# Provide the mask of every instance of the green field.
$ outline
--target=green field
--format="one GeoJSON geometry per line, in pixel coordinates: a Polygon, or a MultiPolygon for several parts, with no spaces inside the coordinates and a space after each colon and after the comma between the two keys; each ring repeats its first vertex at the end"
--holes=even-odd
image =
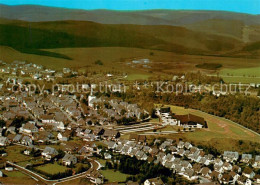
{"type": "Polygon", "coordinates": [[[260,136],[235,124],[233,122],[223,118],[214,116],[197,110],[191,109],[185,109],[181,107],[174,106],[170,106],[173,113],[180,114],[186,114],[190,113],[199,116],[203,117],[207,122],[208,126],[208,128],[202,129],[198,131],[186,134],[188,138],[192,139],[193,140],[201,140],[208,141],[214,138],[228,138],[240,140],[246,140],[260,143],[260,136]]]}
{"type": "Polygon", "coordinates": [[[60,172],[60,173],[65,172],[68,168],[64,166],[60,165],[56,162],[54,164],[50,163],[36,167],[36,169],[44,172],[50,174],[56,174],[60,172]]]}
{"type": "MultiPolygon", "coordinates": [[[[208,145],[217,149],[220,151],[229,150],[235,150],[239,152],[250,152],[260,147],[260,136],[255,133],[240,126],[229,120],[223,119],[225,118],[218,117],[202,112],[198,110],[190,109],[186,109],[182,107],[174,106],[170,106],[173,113],[177,114],[182,115],[190,113],[199,116],[203,117],[207,122],[209,128],[196,129],[196,131],[192,132],[181,133],[168,135],[162,137],[173,138],[171,139],[181,138],[189,141],[197,145],[208,145]]],[[[177,130],[178,128],[168,126],[164,130],[177,130]]],[[[153,137],[149,138],[153,140],[153,137]]],[[[159,106],[158,104],[155,106],[159,106]]]]}
{"type": "MultiPolygon", "coordinates": [[[[87,72],[95,71],[99,74],[104,73],[123,72],[128,75],[127,79],[130,80],[146,79],[156,75],[168,75],[174,73],[187,72],[187,70],[192,71],[196,71],[201,70],[195,67],[198,64],[202,64],[206,61],[209,61],[213,63],[217,63],[222,65],[220,72],[221,76],[227,76],[228,71],[232,75],[234,71],[243,75],[243,72],[246,71],[246,74],[257,75],[259,67],[259,59],[248,59],[246,63],[243,58],[217,57],[210,56],[184,55],[176,54],[171,52],[159,51],[146,49],[119,47],[107,47],[85,48],[69,48],[47,49],[45,51],[57,53],[68,56],[73,60],[66,60],[66,59],[22,53],[9,47],[0,46],[0,60],[7,62],[11,62],[15,60],[23,60],[34,63],[43,65],[49,68],[60,70],[64,67],[69,67],[80,70],[82,72],[89,71],[87,72]],[[144,68],[141,66],[135,66],[127,64],[136,59],[141,59],[144,58],[148,58],[152,62],[149,64],[152,68],[144,68]],[[101,60],[104,65],[96,65],[94,61],[101,60]],[[155,53],[151,57],[151,52],[155,53]]],[[[248,78],[247,82],[254,82],[259,79],[253,78],[248,78]]],[[[212,74],[212,71],[203,70],[203,72],[212,74]]],[[[247,79],[245,78],[238,78],[239,81],[247,79]]],[[[232,80],[236,77],[233,75],[232,80]]]]}
{"type": "Polygon", "coordinates": [[[251,76],[251,77],[253,76],[260,77],[260,63],[258,67],[257,66],[253,68],[249,68],[233,69],[224,69],[220,71],[220,75],[226,75],[230,74],[228,75],[239,76],[243,76],[247,77],[251,76]]]}
{"type": "Polygon", "coordinates": [[[7,171],[3,171],[4,174],[8,176],[6,177],[26,177],[26,175],[19,171],[10,171],[12,172],[7,171]]]}
{"type": "Polygon", "coordinates": [[[143,74],[132,74],[128,75],[128,77],[126,79],[131,81],[136,80],[147,80],[150,76],[151,75],[143,74]]]}
{"type": "Polygon", "coordinates": [[[26,147],[15,145],[13,146],[8,146],[6,150],[8,155],[5,158],[10,161],[15,162],[29,161],[29,160],[33,159],[32,157],[24,155],[25,154],[21,154],[21,151],[25,149],[26,149],[26,147]]]}
{"type": "Polygon", "coordinates": [[[127,177],[129,176],[129,175],[121,173],[122,172],[116,171],[116,172],[113,170],[103,170],[101,171],[102,175],[104,175],[105,178],[108,179],[109,182],[125,182],[127,177]]]}

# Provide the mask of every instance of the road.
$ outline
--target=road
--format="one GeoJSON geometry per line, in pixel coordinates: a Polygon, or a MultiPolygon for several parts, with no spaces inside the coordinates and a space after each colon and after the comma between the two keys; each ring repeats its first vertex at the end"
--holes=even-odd
{"type": "Polygon", "coordinates": [[[57,180],[50,180],[43,177],[34,172],[23,167],[13,163],[9,161],[7,161],[8,164],[16,168],[23,173],[27,174],[28,175],[35,180],[41,183],[42,184],[53,185],[66,182],[80,178],[85,178],[87,174],[89,174],[94,170],[99,170],[101,166],[99,162],[95,160],[89,158],[89,161],[91,165],[90,169],[89,169],[85,172],[68,177],[57,180]]]}

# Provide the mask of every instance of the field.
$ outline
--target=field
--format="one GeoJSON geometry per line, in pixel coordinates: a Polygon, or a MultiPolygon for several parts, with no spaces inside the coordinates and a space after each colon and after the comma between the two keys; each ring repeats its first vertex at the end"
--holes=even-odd
{"type": "MultiPolygon", "coordinates": [[[[64,67],[70,67],[75,69],[79,69],[83,72],[88,71],[92,71],[108,73],[119,72],[128,74],[127,80],[132,80],[145,79],[155,75],[172,75],[173,73],[177,73],[191,71],[197,71],[199,70],[204,73],[210,74],[214,74],[218,73],[230,82],[237,75],[249,75],[260,76],[259,73],[260,64],[258,59],[247,59],[246,63],[244,58],[219,57],[211,56],[187,55],[182,55],[169,52],[145,49],[120,47],[109,47],[87,48],[69,48],[49,49],[45,51],[48,51],[57,53],[68,56],[73,60],[66,60],[68,59],[50,57],[31,54],[25,54],[8,47],[0,46],[0,60],[11,62],[15,60],[23,60],[34,63],[43,65],[50,68],[60,70],[64,67]],[[199,64],[210,63],[208,62],[223,65],[219,70],[207,70],[194,67],[199,64]],[[148,65],[152,68],[145,68],[141,65],[134,65],[130,62],[134,59],[141,59],[143,58],[147,58],[151,61],[148,65]],[[103,65],[98,65],[94,63],[98,60],[102,60],[103,65]],[[233,75],[233,77],[224,77],[228,75],[226,74],[233,75]]],[[[247,82],[257,82],[259,78],[248,78],[247,82]]],[[[238,78],[240,79],[245,80],[245,78],[238,78]]]]}
{"type": "Polygon", "coordinates": [[[51,164],[53,163],[50,163],[36,167],[36,169],[44,172],[50,174],[55,174],[61,172],[61,173],[66,171],[68,168],[64,166],[60,165],[57,163],[51,164]]]}
{"type": "Polygon", "coordinates": [[[26,149],[26,148],[22,146],[15,145],[13,146],[8,146],[6,150],[8,155],[5,157],[7,161],[8,160],[14,162],[19,162],[28,161],[34,158],[32,158],[32,157],[24,155],[25,154],[21,154],[21,151],[25,149],[26,149]]]}
{"type": "Polygon", "coordinates": [[[238,82],[245,83],[260,83],[260,67],[253,67],[255,68],[250,68],[232,69],[224,69],[220,71],[220,76],[222,76],[225,82],[231,82],[240,83],[238,82]]]}
{"type": "Polygon", "coordinates": [[[29,176],[28,176],[23,173],[19,171],[9,171],[11,172],[3,170],[2,171],[6,177],[0,178],[0,182],[4,184],[21,184],[21,182],[26,182],[26,184],[39,184],[41,183],[37,182],[29,176]]]}
{"type": "Polygon", "coordinates": [[[118,171],[115,172],[114,170],[103,170],[101,171],[102,175],[104,175],[105,178],[108,179],[109,182],[123,182],[127,180],[125,179],[129,176],[126,174],[124,174],[118,171]]]}
{"type": "Polygon", "coordinates": [[[200,131],[189,133],[187,133],[187,137],[192,139],[193,140],[201,140],[208,141],[214,138],[229,138],[243,140],[247,140],[260,143],[260,136],[248,130],[237,125],[231,121],[202,112],[197,110],[189,109],[185,109],[181,107],[174,106],[170,106],[173,113],[180,114],[185,114],[190,113],[202,117],[207,121],[208,127],[207,129],[203,129],[200,131]]]}
{"type": "MultiPolygon", "coordinates": [[[[174,139],[178,138],[182,138],[191,142],[197,145],[201,144],[204,145],[208,145],[216,148],[221,151],[228,150],[235,150],[241,152],[256,150],[260,145],[260,136],[255,133],[240,126],[231,121],[227,120],[223,118],[214,116],[197,110],[190,109],[186,109],[182,107],[174,106],[170,106],[173,113],[179,114],[181,115],[190,113],[199,116],[203,117],[207,122],[209,128],[198,129],[194,132],[190,132],[175,134],[170,135],[166,136],[174,139]]],[[[166,130],[176,130],[176,128],[172,127],[167,127],[166,130]]]]}

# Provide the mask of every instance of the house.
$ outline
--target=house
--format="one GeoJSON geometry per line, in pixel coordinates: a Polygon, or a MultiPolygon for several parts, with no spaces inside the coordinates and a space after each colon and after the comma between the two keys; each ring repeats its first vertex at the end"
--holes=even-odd
{"type": "Polygon", "coordinates": [[[174,169],[173,170],[174,173],[178,173],[178,174],[182,175],[185,170],[186,169],[182,166],[178,164],[176,164],[174,169]]]}
{"type": "Polygon", "coordinates": [[[146,141],[146,136],[144,135],[130,134],[129,139],[131,141],[136,141],[138,143],[145,143],[146,141]]]}
{"type": "Polygon", "coordinates": [[[256,176],[255,174],[254,181],[255,183],[260,184],[260,175],[258,173],[256,176]]]}
{"type": "Polygon", "coordinates": [[[232,169],[232,165],[230,163],[226,162],[223,164],[223,169],[227,171],[231,171],[232,169]]]}
{"type": "Polygon", "coordinates": [[[30,155],[31,151],[30,153],[30,150],[24,150],[24,154],[26,155],[30,155]]]}
{"type": "Polygon", "coordinates": [[[224,174],[224,170],[223,166],[218,165],[214,165],[214,170],[222,174],[223,172],[224,174]]]}
{"type": "Polygon", "coordinates": [[[10,126],[9,128],[8,126],[7,132],[11,133],[12,134],[16,134],[16,128],[14,126],[10,126]]]}
{"type": "Polygon", "coordinates": [[[116,139],[120,137],[120,133],[118,131],[110,129],[106,129],[103,134],[102,137],[105,139],[112,140],[116,139]]]}
{"type": "Polygon", "coordinates": [[[58,151],[55,149],[51,147],[45,147],[44,151],[41,153],[43,157],[47,160],[51,160],[52,159],[56,156],[58,155],[58,151]]]}
{"type": "Polygon", "coordinates": [[[160,177],[158,177],[154,178],[145,180],[144,185],[164,185],[164,184],[160,177]]]}
{"type": "Polygon", "coordinates": [[[34,123],[27,122],[27,123],[23,125],[20,129],[20,133],[29,134],[35,133],[38,132],[38,128],[36,127],[34,123]]]}
{"type": "Polygon", "coordinates": [[[191,169],[192,167],[192,166],[188,161],[184,161],[184,160],[180,162],[181,166],[185,167],[183,168],[191,169]]]}
{"type": "Polygon", "coordinates": [[[87,178],[88,178],[91,180],[89,181],[95,184],[102,184],[103,182],[103,177],[101,173],[99,171],[93,170],[94,171],[89,171],[91,172],[87,174],[87,178]]]}
{"type": "Polygon", "coordinates": [[[68,166],[73,165],[77,163],[77,157],[71,154],[67,154],[69,153],[65,154],[65,155],[62,159],[62,163],[66,166],[68,166]]]}
{"type": "Polygon", "coordinates": [[[222,166],[224,164],[222,160],[218,158],[216,159],[215,159],[214,163],[215,165],[222,166]]]}
{"type": "Polygon", "coordinates": [[[236,182],[240,176],[240,175],[232,171],[228,173],[230,174],[228,175],[232,176],[233,182],[234,185],[236,182]]]}
{"type": "Polygon", "coordinates": [[[213,181],[217,181],[222,178],[222,174],[216,171],[213,171],[210,175],[211,180],[213,181]]]}
{"type": "Polygon", "coordinates": [[[232,171],[237,173],[241,173],[241,168],[239,166],[235,165],[233,165],[232,170],[232,171]]]}
{"type": "Polygon", "coordinates": [[[186,149],[190,149],[192,146],[189,142],[185,142],[185,144],[184,145],[186,149]]]}
{"type": "Polygon", "coordinates": [[[99,136],[103,135],[103,134],[105,130],[101,127],[97,127],[93,130],[93,134],[96,136],[99,136]]]}
{"type": "Polygon", "coordinates": [[[173,162],[169,162],[167,160],[164,164],[165,167],[171,169],[175,168],[174,167],[174,163],[173,162]]]}
{"type": "Polygon", "coordinates": [[[177,153],[178,155],[183,156],[184,156],[185,151],[182,147],[177,153]]]}
{"type": "Polygon", "coordinates": [[[21,144],[28,146],[32,146],[33,142],[31,138],[28,136],[24,136],[21,140],[21,144]]]}
{"type": "Polygon", "coordinates": [[[226,151],[224,151],[223,158],[225,160],[228,162],[230,162],[237,161],[239,157],[239,156],[238,152],[226,151]]]}
{"type": "Polygon", "coordinates": [[[9,144],[8,138],[6,137],[0,136],[0,146],[5,146],[9,144]]]}
{"type": "Polygon", "coordinates": [[[253,167],[256,168],[260,168],[260,155],[256,155],[258,156],[255,156],[255,160],[253,164],[253,167]]]}
{"type": "Polygon", "coordinates": [[[107,143],[108,149],[115,149],[117,145],[116,142],[110,141],[107,143]]]}
{"type": "Polygon", "coordinates": [[[222,178],[218,181],[220,181],[220,183],[225,184],[229,184],[233,183],[233,179],[231,175],[227,174],[223,174],[222,178]]]}
{"type": "Polygon", "coordinates": [[[197,179],[198,177],[195,173],[193,169],[185,169],[184,173],[183,171],[183,176],[189,180],[192,181],[197,179]]]}
{"type": "Polygon", "coordinates": [[[212,172],[208,167],[203,167],[200,171],[199,173],[204,177],[207,178],[211,178],[210,175],[212,172]]]}
{"type": "Polygon", "coordinates": [[[59,122],[61,123],[58,123],[57,128],[59,130],[65,130],[66,128],[63,122],[59,122]]]}
{"type": "Polygon", "coordinates": [[[111,159],[113,157],[108,153],[104,153],[104,157],[107,161],[107,159],[111,159]]]}
{"type": "Polygon", "coordinates": [[[138,160],[147,160],[148,157],[143,151],[139,150],[135,155],[138,160]]]}
{"type": "Polygon", "coordinates": [[[182,141],[179,141],[178,145],[176,146],[179,148],[184,148],[184,144],[186,144],[182,141]]]}
{"type": "Polygon", "coordinates": [[[54,135],[50,132],[45,131],[41,131],[41,132],[38,133],[40,134],[34,135],[33,136],[37,142],[42,143],[49,141],[50,141],[50,139],[54,138],[54,135]]]}
{"type": "Polygon", "coordinates": [[[246,167],[242,173],[242,175],[243,175],[248,178],[252,179],[255,175],[254,171],[250,168],[248,166],[247,169],[246,167]]]}
{"type": "Polygon", "coordinates": [[[13,143],[20,143],[21,139],[22,139],[22,135],[20,134],[19,134],[15,135],[15,137],[13,139],[13,143]]]}
{"type": "Polygon", "coordinates": [[[244,163],[249,163],[250,160],[251,162],[252,158],[252,154],[242,154],[241,160],[240,161],[244,163]]]}
{"type": "Polygon", "coordinates": [[[173,162],[175,158],[174,155],[170,154],[167,154],[165,160],[165,161],[172,162],[173,162]]]}
{"type": "Polygon", "coordinates": [[[196,174],[199,174],[200,170],[201,172],[202,165],[198,163],[195,163],[192,167],[192,168],[196,174]]]}
{"type": "Polygon", "coordinates": [[[252,183],[252,181],[246,177],[242,175],[238,178],[237,182],[238,184],[245,185],[251,185],[252,183]]]}
{"type": "Polygon", "coordinates": [[[180,125],[179,126],[181,125],[185,127],[186,128],[201,128],[206,127],[207,124],[203,117],[201,117],[191,114],[187,114],[189,115],[175,115],[172,117],[178,120],[179,120],[180,125]]]}
{"type": "Polygon", "coordinates": [[[211,163],[211,161],[207,159],[205,158],[207,157],[202,157],[199,161],[199,163],[203,164],[207,166],[211,163]]]}
{"type": "Polygon", "coordinates": [[[66,133],[63,133],[59,132],[57,136],[58,140],[63,141],[68,141],[70,136],[71,135],[67,135],[66,133]]]}

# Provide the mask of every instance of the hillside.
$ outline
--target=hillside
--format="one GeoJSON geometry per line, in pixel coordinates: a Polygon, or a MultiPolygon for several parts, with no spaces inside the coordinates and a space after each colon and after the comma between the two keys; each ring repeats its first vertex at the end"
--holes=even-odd
{"type": "MultiPolygon", "coordinates": [[[[17,21],[2,19],[0,21],[0,45],[10,46],[20,51],[28,53],[37,53],[45,55],[55,55],[57,54],[43,53],[39,53],[38,49],[64,48],[85,47],[110,47],[114,46],[121,47],[131,47],[169,51],[184,54],[195,54],[212,55],[223,54],[241,48],[243,43],[235,39],[229,37],[203,33],[195,31],[193,31],[183,27],[156,25],[112,25],[83,21],[61,21],[41,22],[37,23],[33,22],[17,21]]],[[[65,57],[67,56],[56,56],[58,57],[65,57]]]]}
{"type": "Polygon", "coordinates": [[[202,21],[210,19],[237,20],[241,21],[247,25],[255,25],[260,24],[260,15],[254,15],[238,13],[221,11],[197,11],[157,10],[135,11],[122,11],[100,10],[85,10],[69,9],[48,7],[31,5],[10,6],[4,5],[0,5],[0,17],[11,19],[16,19],[35,22],[44,21],[74,20],[91,21],[106,24],[130,24],[153,25],[182,25],[191,24],[202,21]]]}

